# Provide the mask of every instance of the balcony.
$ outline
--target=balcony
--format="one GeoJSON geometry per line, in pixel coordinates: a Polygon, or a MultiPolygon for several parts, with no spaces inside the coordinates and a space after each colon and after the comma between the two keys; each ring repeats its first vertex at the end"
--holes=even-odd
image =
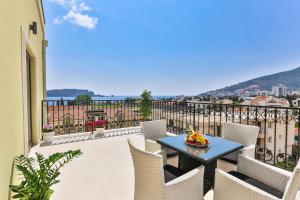
{"type": "MultiPolygon", "coordinates": [[[[192,126],[197,130],[213,136],[221,136],[222,122],[233,122],[243,124],[260,126],[261,129],[257,143],[256,156],[259,160],[269,164],[278,166],[285,169],[289,169],[296,164],[300,154],[300,146],[299,142],[295,144],[294,137],[300,135],[300,130],[294,128],[300,124],[300,109],[296,108],[261,106],[239,105],[220,104],[189,102],[165,101],[153,100],[152,105],[151,120],[166,119],[167,123],[168,131],[177,134],[184,133],[187,127],[192,126]]],[[[94,101],[87,103],[79,103],[69,100],[61,100],[57,101],[49,100],[42,101],[43,126],[50,123],[54,128],[57,136],[62,136],[77,133],[89,132],[93,134],[95,130],[94,124],[90,122],[100,119],[107,120],[106,130],[138,126],[141,118],[139,111],[139,103],[135,100],[113,101],[94,101]]]]}
{"type": "MultiPolygon", "coordinates": [[[[138,147],[144,148],[144,139],[140,125],[142,118],[139,112],[139,102],[134,100],[126,101],[94,101],[87,103],[78,103],[71,101],[60,101],[44,100],[42,104],[43,126],[50,124],[54,127],[56,140],[50,145],[41,145],[32,149],[31,154],[38,152],[48,155],[73,149],[81,149],[84,155],[62,170],[61,182],[55,186],[53,199],[113,199],[134,199],[134,170],[130,153],[126,139],[131,138],[138,147]],[[105,136],[99,138],[95,137],[95,123],[90,123],[99,120],[107,120],[105,136]]],[[[300,135],[299,129],[294,128],[299,125],[299,108],[274,107],[199,103],[193,103],[153,100],[151,108],[150,120],[166,119],[168,132],[182,134],[190,125],[204,133],[214,136],[222,136],[223,122],[233,122],[243,124],[260,126],[260,132],[257,142],[255,157],[260,161],[281,168],[292,171],[299,158],[300,145],[294,141],[295,135],[300,135]]],[[[167,160],[169,165],[178,166],[178,157],[174,157],[167,160]]]]}

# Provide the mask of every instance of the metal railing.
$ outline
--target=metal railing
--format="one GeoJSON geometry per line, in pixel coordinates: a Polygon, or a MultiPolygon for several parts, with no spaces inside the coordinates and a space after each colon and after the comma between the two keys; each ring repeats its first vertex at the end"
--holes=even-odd
{"type": "MultiPolygon", "coordinates": [[[[187,127],[192,126],[201,132],[215,136],[221,136],[224,121],[257,126],[261,127],[257,141],[256,158],[262,161],[285,169],[292,170],[299,158],[300,152],[300,128],[300,108],[260,106],[225,104],[199,103],[195,103],[172,101],[152,100],[150,120],[166,119],[167,125],[169,131],[177,134],[184,133],[187,127]]],[[[71,100],[46,100],[42,101],[42,112],[43,118],[42,123],[43,127],[48,124],[53,125],[56,134],[65,134],[95,131],[94,121],[103,120],[107,120],[106,129],[110,129],[130,127],[139,125],[142,118],[139,111],[139,101],[134,100],[126,100],[94,101],[83,103],[76,102],[71,100]]]]}

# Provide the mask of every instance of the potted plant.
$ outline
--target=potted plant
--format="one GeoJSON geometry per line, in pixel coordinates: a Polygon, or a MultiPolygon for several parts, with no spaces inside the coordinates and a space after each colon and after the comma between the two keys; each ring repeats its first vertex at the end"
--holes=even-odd
{"type": "Polygon", "coordinates": [[[95,121],[96,134],[94,135],[97,137],[103,136],[105,132],[105,127],[107,123],[106,120],[99,120],[95,121]]]}
{"type": "Polygon", "coordinates": [[[54,140],[55,138],[54,137],[55,133],[52,125],[50,124],[48,124],[44,127],[43,132],[43,139],[44,143],[49,144],[51,144],[54,140]]]}
{"type": "Polygon", "coordinates": [[[151,114],[152,108],[151,110],[152,102],[152,98],[151,91],[144,90],[140,97],[139,102],[139,110],[142,117],[143,122],[144,121],[148,121],[151,114]]]}
{"type": "Polygon", "coordinates": [[[57,153],[51,155],[46,159],[42,154],[36,153],[36,158],[29,158],[22,155],[16,158],[15,157],[15,162],[16,168],[21,174],[22,178],[19,185],[11,185],[9,186],[11,190],[14,194],[12,198],[14,199],[27,200],[50,200],[51,197],[54,191],[50,188],[55,184],[60,181],[56,179],[60,174],[59,170],[66,164],[75,158],[80,156],[83,153],[79,150],[72,150],[67,152],[57,153]]]}

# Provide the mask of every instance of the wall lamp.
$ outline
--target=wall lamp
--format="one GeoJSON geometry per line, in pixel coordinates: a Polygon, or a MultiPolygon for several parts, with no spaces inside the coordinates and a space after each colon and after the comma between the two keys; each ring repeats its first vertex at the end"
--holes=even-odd
{"type": "Polygon", "coordinates": [[[32,30],[33,34],[36,35],[37,35],[37,22],[33,21],[32,24],[29,25],[29,30],[32,30]]]}

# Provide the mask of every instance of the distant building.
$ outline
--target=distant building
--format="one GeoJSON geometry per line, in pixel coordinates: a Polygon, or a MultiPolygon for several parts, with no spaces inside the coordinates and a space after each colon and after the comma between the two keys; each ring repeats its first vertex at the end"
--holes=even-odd
{"type": "Polygon", "coordinates": [[[260,106],[264,106],[281,107],[288,107],[290,106],[289,102],[285,99],[283,98],[279,98],[271,96],[258,96],[253,98],[247,99],[241,104],[243,105],[247,105],[260,106]]]}
{"type": "Polygon", "coordinates": [[[260,90],[256,92],[256,96],[269,96],[273,94],[271,94],[272,92],[265,90],[260,90]]]}
{"type": "Polygon", "coordinates": [[[233,104],[233,101],[229,99],[220,99],[215,102],[218,104],[233,104]]]}
{"type": "Polygon", "coordinates": [[[296,98],[298,99],[292,101],[293,108],[294,107],[300,107],[300,98],[296,98]]]}
{"type": "Polygon", "coordinates": [[[287,94],[287,87],[283,85],[279,84],[281,85],[275,86],[272,87],[272,92],[274,96],[278,97],[282,96],[286,96],[287,94]]]}
{"type": "MultiPolygon", "coordinates": [[[[258,109],[257,112],[259,117],[251,116],[248,120],[250,125],[255,125],[260,127],[260,130],[258,138],[257,149],[264,148],[264,144],[268,150],[274,154],[282,153],[286,153],[290,155],[292,154],[292,147],[294,143],[295,131],[295,121],[293,120],[289,121],[287,124],[282,116],[284,116],[286,111],[284,108],[277,108],[278,115],[275,123],[275,118],[269,116],[276,116],[269,113],[274,112],[276,108],[270,108],[273,107],[288,107],[290,106],[289,102],[285,99],[271,96],[259,96],[257,97],[249,98],[244,101],[241,105],[264,106],[268,106],[267,116],[265,114],[265,110],[262,108],[258,109]],[[287,148],[285,150],[285,144],[287,144],[287,148]],[[276,145],[276,148],[273,146],[276,145]],[[266,118],[265,120],[264,115],[266,118]]],[[[271,161],[275,159],[275,156],[269,159],[271,161]]],[[[289,110],[288,113],[290,115],[292,114],[289,110]]],[[[260,153],[263,155],[263,152],[260,153]]]]}
{"type": "Polygon", "coordinates": [[[287,95],[294,96],[300,96],[300,91],[289,91],[288,90],[287,95]]]}

